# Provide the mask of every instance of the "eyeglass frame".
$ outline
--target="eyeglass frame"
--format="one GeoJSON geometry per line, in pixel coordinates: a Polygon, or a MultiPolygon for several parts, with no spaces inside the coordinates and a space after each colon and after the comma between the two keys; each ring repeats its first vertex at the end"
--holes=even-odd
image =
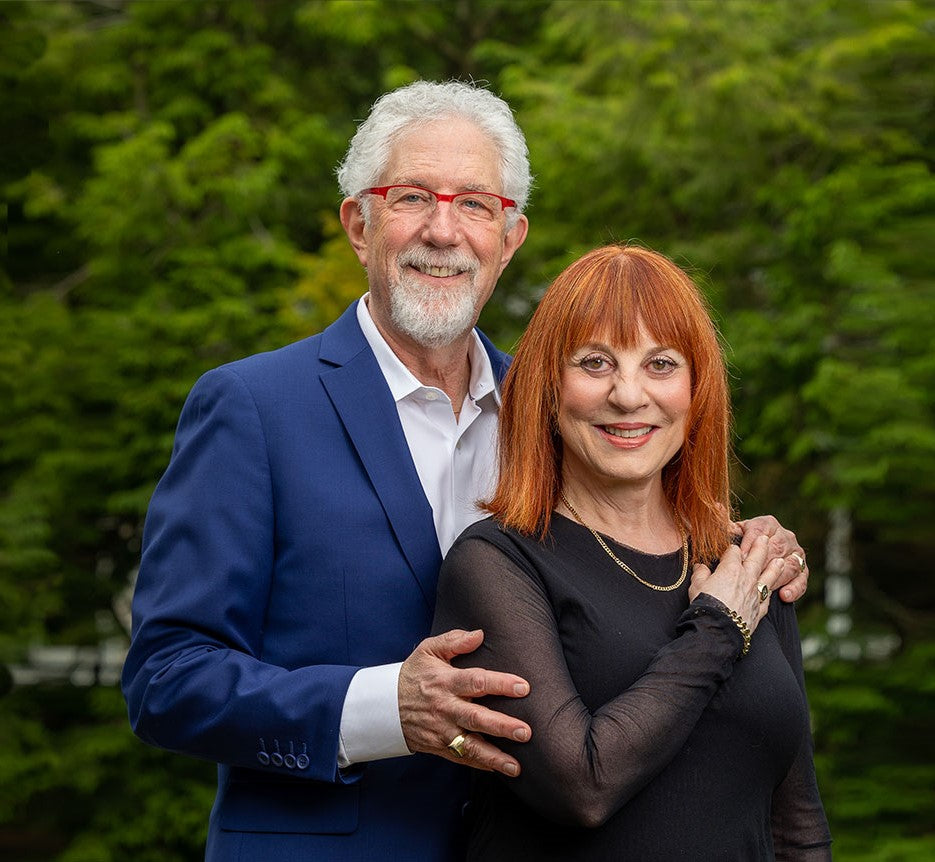
{"type": "Polygon", "coordinates": [[[428,193],[435,197],[436,203],[441,202],[453,203],[456,198],[463,195],[482,194],[497,198],[501,204],[501,213],[508,207],[517,207],[516,201],[489,191],[471,190],[450,194],[440,193],[425,187],[409,183],[396,183],[379,187],[371,187],[363,190],[358,194],[376,194],[386,199],[388,191],[393,188],[411,188],[428,193]]]}

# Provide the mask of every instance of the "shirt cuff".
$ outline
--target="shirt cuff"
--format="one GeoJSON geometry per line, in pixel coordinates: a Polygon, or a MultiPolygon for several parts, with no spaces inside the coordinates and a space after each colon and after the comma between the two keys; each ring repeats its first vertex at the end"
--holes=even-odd
{"type": "Polygon", "coordinates": [[[398,698],[398,678],[402,662],[360,669],[351,680],[344,702],[339,733],[338,766],[343,769],[357,763],[407,755],[411,753],[406,744],[399,717],[398,698]]]}

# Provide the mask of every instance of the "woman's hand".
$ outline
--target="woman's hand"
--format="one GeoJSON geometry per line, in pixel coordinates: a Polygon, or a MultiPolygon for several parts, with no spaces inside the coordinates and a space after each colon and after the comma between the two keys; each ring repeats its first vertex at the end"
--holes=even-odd
{"type": "Polygon", "coordinates": [[[778,585],[779,598],[787,602],[794,602],[803,596],[807,587],[809,572],[806,562],[805,551],[799,543],[795,533],[785,528],[772,516],[757,516],[734,524],[742,534],[741,549],[746,554],[759,535],[766,535],[769,539],[770,556],[781,557],[785,559],[783,574],[778,585]]]}
{"type": "Polygon", "coordinates": [[[732,545],[725,551],[713,573],[706,565],[695,564],[689,590],[689,599],[694,600],[701,591],[712,596],[739,615],[746,623],[752,635],[761,619],[767,613],[772,592],[776,585],[782,583],[784,559],[778,556],[768,560],[769,540],[765,535],[760,535],[754,542],[745,558],[739,546],[732,545]],[[760,594],[760,586],[765,584],[770,592],[764,600],[760,594]]]}

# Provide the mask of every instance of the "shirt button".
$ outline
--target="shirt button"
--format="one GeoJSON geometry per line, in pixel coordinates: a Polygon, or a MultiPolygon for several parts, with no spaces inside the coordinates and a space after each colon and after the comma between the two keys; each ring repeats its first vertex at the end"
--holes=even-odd
{"type": "Polygon", "coordinates": [[[435,401],[438,397],[438,393],[431,391],[426,391],[425,396],[426,400],[431,401],[435,401]]]}

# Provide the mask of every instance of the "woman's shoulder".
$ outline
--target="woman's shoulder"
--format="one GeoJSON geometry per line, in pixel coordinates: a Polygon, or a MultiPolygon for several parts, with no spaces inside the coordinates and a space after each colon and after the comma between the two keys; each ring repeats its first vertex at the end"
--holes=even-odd
{"type": "Polygon", "coordinates": [[[443,564],[443,573],[457,571],[464,577],[485,577],[476,573],[483,569],[504,583],[511,583],[517,588],[531,588],[553,597],[565,594],[570,586],[577,591],[582,569],[592,565],[595,551],[601,552],[590,533],[582,529],[583,537],[575,531],[576,525],[554,512],[544,537],[540,532],[526,533],[504,524],[493,517],[485,518],[466,529],[452,547],[443,564]],[[467,569],[473,569],[473,573],[464,574],[467,569]]]}
{"type": "Polygon", "coordinates": [[[501,526],[499,522],[490,515],[476,521],[464,529],[457,539],[455,544],[463,540],[470,538],[480,538],[484,539],[491,535],[495,535],[499,530],[501,526]]]}
{"type": "MultiPolygon", "coordinates": [[[[449,627],[456,618],[445,616],[448,608],[461,608],[491,603],[504,606],[512,603],[531,590],[540,594],[544,592],[543,571],[531,552],[532,539],[506,527],[491,516],[466,528],[448,551],[442,564],[438,584],[438,607],[442,609],[436,611],[436,622],[449,627]]],[[[455,627],[465,627],[460,620],[455,627]]]]}
{"type": "Polygon", "coordinates": [[[774,627],[782,642],[797,642],[799,638],[797,614],[795,604],[791,602],[786,602],[781,599],[777,590],[770,596],[770,603],[766,618],[774,627]]]}
{"type": "Polygon", "coordinates": [[[518,553],[523,556],[528,555],[530,549],[537,541],[536,537],[526,535],[504,524],[492,516],[488,516],[467,527],[458,537],[447,555],[464,553],[464,549],[479,543],[491,545],[512,557],[518,553]]]}

